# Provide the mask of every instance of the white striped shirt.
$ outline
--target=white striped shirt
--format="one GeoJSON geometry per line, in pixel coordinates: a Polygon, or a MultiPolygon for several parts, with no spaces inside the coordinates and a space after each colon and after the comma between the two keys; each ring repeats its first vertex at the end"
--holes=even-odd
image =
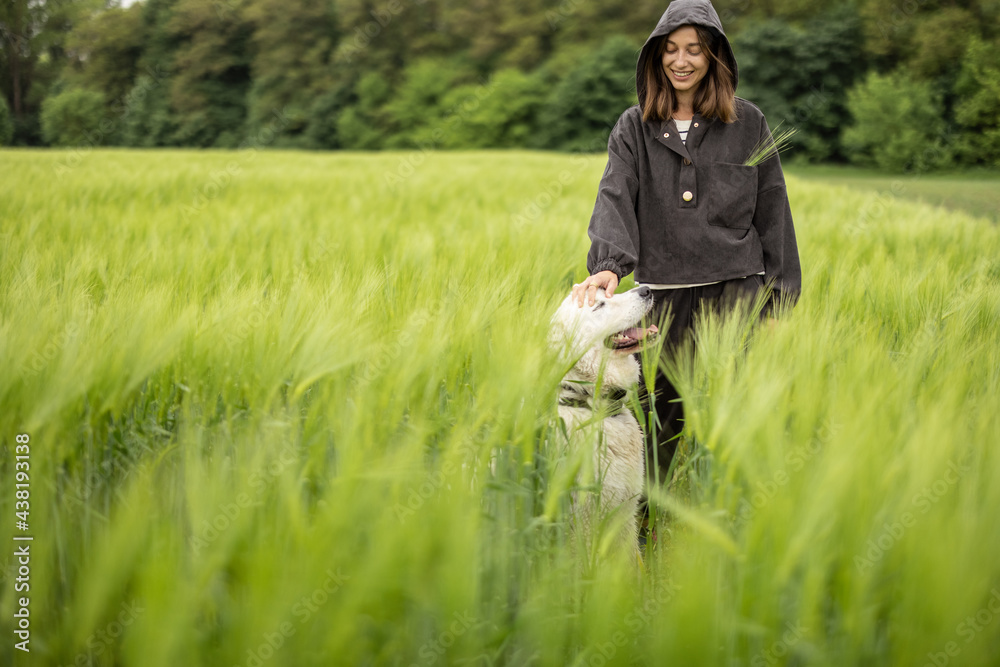
{"type": "Polygon", "coordinates": [[[674,122],[677,127],[682,142],[686,144],[686,139],[691,123],[691,119],[687,120],[679,120],[675,118],[674,122]]]}

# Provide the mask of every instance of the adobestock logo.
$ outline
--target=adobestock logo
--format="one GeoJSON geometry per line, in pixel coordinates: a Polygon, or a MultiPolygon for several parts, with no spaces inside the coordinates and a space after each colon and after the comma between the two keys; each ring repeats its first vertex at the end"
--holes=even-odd
{"type": "MultiPolygon", "coordinates": [[[[955,632],[959,637],[964,639],[965,646],[969,644],[981,633],[991,626],[1000,614],[1000,590],[993,588],[986,605],[973,615],[968,616],[957,625],[955,632]]],[[[922,667],[946,667],[952,663],[952,659],[958,657],[962,651],[962,646],[956,641],[948,641],[941,651],[931,652],[927,654],[928,661],[924,663],[922,667]]]]}
{"type": "Polygon", "coordinates": [[[458,638],[465,634],[474,624],[476,619],[467,612],[460,614],[456,611],[453,615],[454,620],[445,631],[441,632],[435,640],[426,643],[419,649],[418,654],[421,662],[413,664],[409,667],[416,667],[433,664],[446,654],[448,648],[454,645],[458,638]]]}
{"type": "MultiPolygon", "coordinates": [[[[902,539],[908,529],[916,525],[918,516],[917,512],[906,511],[899,515],[898,520],[891,522],[883,522],[881,531],[877,537],[868,540],[867,544],[868,548],[864,555],[855,555],[854,562],[860,574],[864,573],[874,567],[895,544],[902,539]]],[[[950,460],[943,476],[914,495],[911,500],[913,507],[918,510],[920,515],[927,514],[935,504],[941,500],[960,480],[962,475],[970,470],[969,466],[950,460]]]]}

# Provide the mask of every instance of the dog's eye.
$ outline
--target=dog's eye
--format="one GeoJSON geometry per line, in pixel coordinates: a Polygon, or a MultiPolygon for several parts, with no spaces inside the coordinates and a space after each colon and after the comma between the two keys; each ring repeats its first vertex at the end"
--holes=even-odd
{"type": "Polygon", "coordinates": [[[601,301],[600,301],[596,303],[597,304],[593,307],[593,311],[595,311],[605,306],[607,302],[601,301]]]}

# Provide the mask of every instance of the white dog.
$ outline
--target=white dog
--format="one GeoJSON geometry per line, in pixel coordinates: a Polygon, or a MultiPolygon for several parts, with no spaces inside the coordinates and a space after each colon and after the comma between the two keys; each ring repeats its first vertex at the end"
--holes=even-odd
{"type": "Polygon", "coordinates": [[[551,341],[567,364],[573,364],[561,383],[558,412],[564,424],[570,449],[586,447],[593,453],[585,458],[576,482],[583,485],[600,483],[600,494],[573,495],[572,524],[576,533],[589,547],[595,534],[594,528],[609,519],[621,527],[616,546],[626,550],[638,560],[637,509],[644,480],[645,451],[642,431],[626,400],[627,391],[637,385],[640,373],[639,364],[633,354],[658,333],[656,326],[641,329],[638,325],[654,304],[649,287],[640,287],[608,298],[598,289],[595,305],[579,307],[571,294],[566,298],[553,316],[551,341]]]}

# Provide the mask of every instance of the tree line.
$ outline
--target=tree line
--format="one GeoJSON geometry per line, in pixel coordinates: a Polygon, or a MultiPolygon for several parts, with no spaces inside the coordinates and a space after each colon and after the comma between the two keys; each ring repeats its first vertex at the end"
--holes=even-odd
{"type": "MultiPolygon", "coordinates": [[[[527,148],[600,151],[617,116],[635,101],[634,70],[637,52],[665,8],[666,0],[202,0],[147,0],[126,8],[101,0],[6,0],[0,11],[0,145],[99,146],[238,148],[253,136],[274,147],[309,149],[527,148]]],[[[758,103],[773,126],[796,127],[792,151],[798,160],[849,161],[896,170],[1000,163],[1000,5],[990,0],[851,0],[830,4],[796,0],[718,0],[714,3],[732,41],[740,67],[739,95],[758,103]]]]}

